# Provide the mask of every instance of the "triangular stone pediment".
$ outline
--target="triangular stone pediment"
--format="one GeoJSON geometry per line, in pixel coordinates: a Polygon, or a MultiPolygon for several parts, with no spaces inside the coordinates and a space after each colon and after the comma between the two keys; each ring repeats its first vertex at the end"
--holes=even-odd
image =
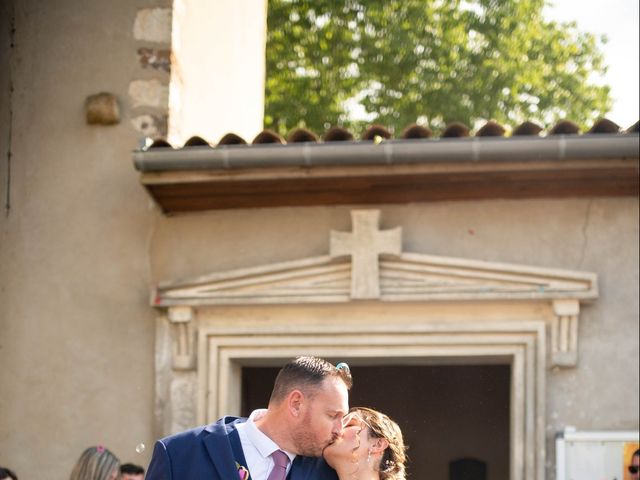
{"type": "Polygon", "coordinates": [[[349,300],[350,266],[348,262],[337,262],[327,255],[295,261],[283,262],[264,266],[228,271],[191,279],[184,282],[160,284],[157,289],[154,302],[156,306],[187,305],[200,305],[272,303],[301,303],[344,302],[349,300]]]}
{"type": "MultiPolygon", "coordinates": [[[[400,301],[546,299],[550,300],[563,298],[592,299],[597,298],[597,279],[594,273],[549,269],[527,266],[408,253],[395,256],[382,254],[379,263],[379,301],[400,301]]],[[[212,274],[180,282],[159,284],[154,297],[154,306],[244,304],[335,303],[354,301],[351,289],[352,264],[350,257],[334,258],[328,255],[310,258],[212,274]]]]}
{"type": "MultiPolygon", "coordinates": [[[[378,230],[379,210],[360,210],[352,212],[353,232],[331,232],[329,255],[222,272],[177,282],[161,283],[154,292],[153,306],[168,307],[170,321],[182,325],[181,335],[186,339],[189,329],[185,326],[193,316],[193,307],[211,305],[342,303],[365,300],[388,302],[469,301],[498,300],[502,301],[537,300],[550,302],[554,314],[551,324],[551,356],[553,364],[559,366],[575,366],[577,361],[578,319],[581,301],[598,298],[597,276],[592,273],[402,252],[401,246],[402,232],[400,227],[388,230],[378,230]]],[[[173,363],[192,365],[193,356],[186,355],[184,362],[181,357],[173,363]]]]}

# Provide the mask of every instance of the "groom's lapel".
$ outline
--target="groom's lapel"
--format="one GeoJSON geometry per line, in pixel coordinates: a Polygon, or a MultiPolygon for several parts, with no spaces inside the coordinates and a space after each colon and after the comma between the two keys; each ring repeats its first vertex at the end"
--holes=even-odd
{"type": "Polygon", "coordinates": [[[203,440],[208,453],[214,466],[218,473],[220,479],[234,479],[238,478],[238,473],[235,465],[235,461],[228,437],[230,431],[236,428],[235,426],[225,424],[224,417],[221,421],[206,428],[209,433],[203,440]]]}

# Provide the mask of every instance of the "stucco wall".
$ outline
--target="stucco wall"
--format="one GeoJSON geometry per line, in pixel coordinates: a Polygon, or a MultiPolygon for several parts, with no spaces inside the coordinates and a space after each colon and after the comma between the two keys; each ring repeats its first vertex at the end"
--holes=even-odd
{"type": "MultiPolygon", "coordinates": [[[[403,227],[403,251],[593,272],[599,275],[600,297],[594,303],[581,306],[578,368],[548,370],[547,396],[547,439],[548,479],[554,478],[554,435],[568,424],[582,430],[638,430],[638,227],[638,198],[593,198],[589,199],[564,199],[436,203],[401,206],[382,206],[382,228],[403,227]]],[[[225,211],[158,219],[151,246],[152,281],[173,280],[220,271],[327,254],[329,229],[351,230],[349,207],[334,208],[289,208],[225,211]]]]}
{"type": "Polygon", "coordinates": [[[238,134],[250,142],[263,128],[267,0],[245,0],[221,1],[199,0],[176,0],[174,4],[172,37],[173,67],[171,82],[169,134],[170,143],[180,146],[194,134],[215,143],[225,134],[231,132],[238,134]]]}
{"type": "Polygon", "coordinates": [[[146,255],[152,217],[149,202],[132,167],[129,152],[137,147],[139,134],[132,128],[128,86],[139,70],[132,28],[139,3],[122,0],[99,2],[17,0],[15,4],[15,47],[11,61],[14,92],[10,106],[6,77],[8,18],[2,15],[0,143],[2,150],[0,195],[4,201],[8,186],[6,161],[9,107],[12,112],[12,159],[10,185],[11,209],[0,218],[0,464],[13,468],[22,479],[67,478],[74,463],[86,446],[104,444],[123,460],[146,464],[150,451],[137,455],[135,448],[138,443],[153,443],[153,317],[148,307],[148,264],[146,255]],[[120,102],[122,122],[115,126],[87,126],[84,117],[84,97],[102,91],[114,93],[120,102]]]}

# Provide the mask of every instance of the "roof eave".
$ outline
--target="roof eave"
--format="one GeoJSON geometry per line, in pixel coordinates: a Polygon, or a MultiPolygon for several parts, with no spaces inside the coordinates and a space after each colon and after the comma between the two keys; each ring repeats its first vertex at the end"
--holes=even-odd
{"type": "Polygon", "coordinates": [[[176,150],[165,148],[135,153],[136,166],[141,172],[141,182],[164,213],[171,214],[221,209],[269,207],[403,203],[460,200],[604,196],[639,196],[639,138],[637,134],[611,135],[593,135],[546,138],[482,138],[448,140],[386,141],[379,144],[356,142],[329,144],[263,145],[216,148],[193,147],[176,150]]]}
{"type": "Polygon", "coordinates": [[[251,145],[231,145],[214,148],[204,147],[189,147],[180,149],[162,148],[133,152],[135,168],[142,172],[167,171],[261,169],[288,167],[306,167],[372,165],[392,165],[437,163],[522,161],[578,159],[637,158],[640,146],[638,134],[593,134],[589,135],[559,135],[551,137],[475,137],[459,139],[410,140],[388,140],[380,143],[368,142],[346,142],[251,145]]]}

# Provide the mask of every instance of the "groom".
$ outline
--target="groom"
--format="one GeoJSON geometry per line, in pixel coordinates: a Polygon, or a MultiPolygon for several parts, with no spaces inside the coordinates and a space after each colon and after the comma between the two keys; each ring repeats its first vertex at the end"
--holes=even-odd
{"type": "Polygon", "coordinates": [[[248,418],[224,417],[213,424],[186,431],[160,440],[156,444],[145,480],[332,480],[338,477],[321,458],[323,449],[341,435],[343,417],[348,411],[348,394],[352,381],[348,366],[340,363],[337,367],[322,359],[303,355],[291,361],[278,372],[267,410],[255,410],[248,418]]]}

